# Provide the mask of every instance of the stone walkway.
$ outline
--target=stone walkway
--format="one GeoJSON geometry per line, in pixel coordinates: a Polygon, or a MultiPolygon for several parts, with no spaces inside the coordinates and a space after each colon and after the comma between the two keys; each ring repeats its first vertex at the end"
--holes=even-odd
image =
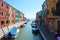
{"type": "Polygon", "coordinates": [[[56,35],[54,33],[44,29],[44,27],[38,26],[39,30],[41,34],[44,39],[45,40],[57,40],[56,35]]]}
{"type": "Polygon", "coordinates": [[[21,26],[22,25],[28,21],[22,21],[24,22],[19,22],[15,24],[11,25],[7,27],[2,28],[2,30],[0,27],[0,39],[3,38],[6,33],[13,27],[17,27],[17,28],[21,26]]]}

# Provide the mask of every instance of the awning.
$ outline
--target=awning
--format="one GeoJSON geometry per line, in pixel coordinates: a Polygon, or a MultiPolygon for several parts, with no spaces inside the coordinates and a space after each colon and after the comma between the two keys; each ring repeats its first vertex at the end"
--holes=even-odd
{"type": "Polygon", "coordinates": [[[47,20],[55,20],[55,18],[47,18],[47,20]]]}

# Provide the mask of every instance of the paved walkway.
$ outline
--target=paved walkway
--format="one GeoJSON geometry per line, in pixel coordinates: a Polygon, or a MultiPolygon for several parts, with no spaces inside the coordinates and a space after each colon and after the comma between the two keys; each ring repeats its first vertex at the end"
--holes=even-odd
{"type": "Polygon", "coordinates": [[[4,35],[4,34],[1,28],[0,29],[0,40],[4,35]]]}
{"type": "Polygon", "coordinates": [[[56,38],[54,33],[44,29],[44,25],[43,27],[39,26],[38,27],[41,34],[44,39],[45,40],[57,40],[57,38],[56,38]]]}
{"type": "Polygon", "coordinates": [[[0,27],[0,39],[3,38],[6,33],[13,27],[17,27],[18,28],[22,25],[28,21],[24,21],[22,22],[18,22],[15,24],[11,25],[7,27],[2,28],[2,30],[0,27]]]}

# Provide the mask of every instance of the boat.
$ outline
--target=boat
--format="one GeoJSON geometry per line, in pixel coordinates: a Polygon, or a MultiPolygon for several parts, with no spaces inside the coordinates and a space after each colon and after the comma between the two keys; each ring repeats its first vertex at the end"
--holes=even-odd
{"type": "Polygon", "coordinates": [[[33,20],[31,24],[32,28],[35,28],[36,26],[35,20],[34,22],[33,20]]]}
{"type": "Polygon", "coordinates": [[[20,30],[15,27],[14,27],[10,29],[5,35],[6,38],[11,37],[12,38],[16,38],[19,32],[19,31],[20,30]]]}
{"type": "Polygon", "coordinates": [[[32,28],[32,31],[37,32],[39,31],[37,27],[37,23],[34,21],[33,20],[31,24],[32,28]]]}

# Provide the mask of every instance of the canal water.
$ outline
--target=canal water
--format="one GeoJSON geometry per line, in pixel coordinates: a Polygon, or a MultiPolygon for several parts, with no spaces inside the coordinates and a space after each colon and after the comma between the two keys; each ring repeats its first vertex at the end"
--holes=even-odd
{"type": "Polygon", "coordinates": [[[21,28],[19,33],[17,37],[16,36],[15,40],[42,40],[42,39],[41,35],[37,32],[38,33],[33,33],[31,25],[32,20],[31,20],[25,25],[26,26],[21,28]]]}

